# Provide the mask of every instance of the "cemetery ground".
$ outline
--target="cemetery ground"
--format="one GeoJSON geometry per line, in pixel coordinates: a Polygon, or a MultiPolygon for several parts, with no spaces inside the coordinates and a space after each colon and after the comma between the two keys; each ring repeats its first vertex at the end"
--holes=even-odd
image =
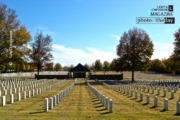
{"type": "MultiPolygon", "coordinates": [[[[44,103],[44,99],[52,97],[72,84],[75,80],[66,80],[62,83],[56,87],[52,89],[31,97],[24,99],[22,94],[21,101],[17,101],[17,97],[18,96],[14,95],[14,103],[10,105],[10,101],[9,90],[6,98],[6,105],[0,107],[0,120],[40,120],[38,119],[46,120],[51,120],[49,119],[58,120],[91,120],[89,119],[96,120],[176,120],[180,119],[180,116],[176,115],[176,103],[179,99],[180,88],[174,94],[174,99],[171,99],[170,92],[167,92],[165,97],[163,94],[163,89],[158,96],[158,106],[154,108],[154,96],[158,95],[155,89],[153,94],[150,88],[149,93],[146,89],[145,91],[138,89],[136,90],[138,94],[135,100],[135,93],[131,96],[121,92],[117,89],[109,89],[103,85],[98,83],[93,80],[86,80],[101,93],[107,97],[113,100],[113,111],[112,113],[104,107],[93,93],[88,87],[86,81],[82,79],[77,79],[75,85],[72,89],[53,109],[49,109],[49,111],[45,113],[44,103]],[[168,110],[164,110],[164,98],[168,98],[168,110]],[[150,102],[148,105],[146,102],[146,95],[149,94],[150,98],[150,102]],[[144,94],[143,95],[143,99],[144,100],[140,101],[140,93],[144,94]]],[[[173,81],[180,80],[180,78],[176,76],[172,76],[157,74],[149,74],[138,72],[135,73],[135,78],[143,80],[143,79],[148,80],[146,79],[155,80],[171,80],[173,81]]],[[[124,72],[124,78],[129,80],[131,76],[131,72],[124,72]]],[[[43,85],[43,87],[57,83],[62,80],[52,81],[47,83],[43,85]]]]}

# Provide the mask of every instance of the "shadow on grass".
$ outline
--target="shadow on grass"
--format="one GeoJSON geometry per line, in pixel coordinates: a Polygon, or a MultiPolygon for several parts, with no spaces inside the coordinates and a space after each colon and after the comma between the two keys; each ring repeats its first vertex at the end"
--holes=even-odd
{"type": "Polygon", "coordinates": [[[104,106],[102,105],[99,105],[95,106],[95,108],[99,108],[104,106]]]}
{"type": "Polygon", "coordinates": [[[134,100],[138,98],[133,98],[130,100],[134,100]]]}
{"type": "Polygon", "coordinates": [[[180,114],[176,113],[175,112],[174,116],[180,116],[180,114]]]}
{"type": "Polygon", "coordinates": [[[95,99],[90,102],[98,102],[100,100],[97,99],[95,99]]]}
{"type": "Polygon", "coordinates": [[[151,106],[153,107],[149,107],[152,109],[156,108],[158,106],[151,106]]]}
{"type": "Polygon", "coordinates": [[[159,112],[165,112],[169,110],[163,109],[159,112]]]}
{"type": "Polygon", "coordinates": [[[31,112],[28,114],[36,114],[43,113],[47,113],[44,111],[39,111],[37,112],[31,112]]]}
{"type": "Polygon", "coordinates": [[[135,101],[138,102],[142,102],[142,100],[137,100],[139,101],[135,101]]]}
{"type": "Polygon", "coordinates": [[[98,106],[99,105],[103,105],[98,101],[96,102],[94,102],[93,105],[98,106]]]}
{"type": "Polygon", "coordinates": [[[148,103],[143,103],[142,105],[144,106],[150,104],[148,103]]]}
{"type": "Polygon", "coordinates": [[[169,98],[169,100],[173,100],[175,98],[169,98]]]}
{"type": "Polygon", "coordinates": [[[127,98],[131,98],[131,96],[127,96],[127,98]]]}
{"type": "Polygon", "coordinates": [[[103,112],[99,114],[105,115],[106,114],[110,114],[112,112],[107,111],[105,112],[103,112]]]}
{"type": "Polygon", "coordinates": [[[96,111],[105,111],[107,109],[103,108],[98,110],[96,111]]]}

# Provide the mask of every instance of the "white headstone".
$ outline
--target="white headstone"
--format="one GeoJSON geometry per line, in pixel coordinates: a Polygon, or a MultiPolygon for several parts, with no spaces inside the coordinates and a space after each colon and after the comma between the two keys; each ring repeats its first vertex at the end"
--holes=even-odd
{"type": "Polygon", "coordinates": [[[171,99],[174,99],[174,91],[171,91],[171,99]]]}
{"type": "Polygon", "coordinates": [[[50,109],[53,109],[53,99],[54,98],[50,97],[50,109]]]}
{"type": "Polygon", "coordinates": [[[178,100],[176,104],[177,114],[180,115],[180,101],[178,100]]]}
{"type": "Polygon", "coordinates": [[[141,91],[140,96],[140,101],[143,101],[143,93],[141,91]]]}
{"type": "Polygon", "coordinates": [[[30,99],[31,95],[31,91],[28,92],[28,96],[30,99]]]}
{"type": "Polygon", "coordinates": [[[166,97],[164,100],[164,110],[168,110],[168,99],[166,97]]]}
{"type": "Polygon", "coordinates": [[[2,96],[1,98],[1,102],[2,106],[5,106],[6,104],[6,96],[2,96]]]}
{"type": "Polygon", "coordinates": [[[53,100],[54,100],[53,104],[54,102],[54,106],[56,106],[56,97],[55,95],[53,100]]]}
{"type": "Polygon", "coordinates": [[[113,110],[113,102],[111,98],[109,101],[109,110],[112,114],[113,110]]]}
{"type": "Polygon", "coordinates": [[[106,102],[105,106],[105,109],[108,109],[108,103],[109,101],[107,96],[105,100],[106,100],[105,104],[106,102]]]}
{"type": "Polygon", "coordinates": [[[14,102],[14,95],[12,93],[10,96],[10,103],[13,104],[14,102]]]}
{"type": "Polygon", "coordinates": [[[148,93],[146,97],[147,99],[146,103],[149,104],[150,102],[150,97],[148,93]]]}
{"type": "Polygon", "coordinates": [[[135,99],[137,99],[137,91],[135,91],[135,99]]]}
{"type": "Polygon", "coordinates": [[[24,99],[26,99],[26,91],[24,91],[24,99]]]}
{"type": "Polygon", "coordinates": [[[48,98],[45,98],[44,102],[45,106],[45,110],[47,113],[48,109],[48,98]]]}
{"type": "Polygon", "coordinates": [[[158,105],[158,96],[155,96],[154,99],[154,107],[157,107],[158,105]]]}
{"type": "Polygon", "coordinates": [[[21,99],[21,93],[20,92],[16,95],[18,95],[18,101],[22,100],[21,99]]]}
{"type": "Polygon", "coordinates": [[[164,89],[164,97],[166,97],[166,89],[164,89]]]}

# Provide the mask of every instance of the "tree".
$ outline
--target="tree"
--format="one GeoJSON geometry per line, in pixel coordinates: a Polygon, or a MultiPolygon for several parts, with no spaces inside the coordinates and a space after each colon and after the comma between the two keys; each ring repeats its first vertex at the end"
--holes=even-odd
{"type": "Polygon", "coordinates": [[[52,51],[52,46],[51,48],[52,44],[51,46],[52,39],[51,36],[47,35],[45,37],[42,33],[42,32],[38,33],[37,33],[35,37],[35,42],[31,44],[32,48],[32,54],[31,52],[30,57],[37,68],[38,80],[39,78],[39,71],[41,70],[45,63],[50,62],[52,60],[53,56],[50,52],[52,51]]]}
{"type": "Polygon", "coordinates": [[[171,74],[175,75],[176,71],[180,70],[179,69],[180,64],[179,60],[178,62],[174,54],[170,55],[168,59],[164,60],[164,64],[166,65],[166,70],[169,72],[171,72],[171,74]]]}
{"type": "Polygon", "coordinates": [[[110,63],[108,61],[104,61],[103,65],[103,69],[105,72],[110,70],[110,63]]]}
{"type": "Polygon", "coordinates": [[[103,68],[103,66],[100,60],[96,60],[95,63],[94,67],[96,71],[101,71],[103,68]]]}
{"type": "Polygon", "coordinates": [[[95,69],[95,64],[93,62],[90,66],[90,70],[94,71],[95,69]]]}
{"type": "Polygon", "coordinates": [[[64,66],[63,69],[65,71],[69,71],[70,69],[70,67],[68,66],[64,66]]]}
{"type": "MultiPolygon", "coordinates": [[[[174,33],[174,37],[175,39],[173,45],[174,43],[174,47],[173,56],[171,56],[171,60],[173,57],[173,61],[179,64],[180,58],[180,28],[174,33]]],[[[179,70],[180,66],[178,66],[178,68],[179,70]]]]}
{"type": "Polygon", "coordinates": [[[55,70],[58,71],[62,70],[62,65],[60,63],[56,63],[54,67],[55,70]]]}
{"type": "Polygon", "coordinates": [[[7,7],[5,4],[1,3],[0,4],[0,63],[3,64],[8,64],[9,62],[13,62],[13,64],[20,64],[28,61],[28,56],[30,52],[30,50],[27,46],[27,43],[30,42],[31,38],[30,34],[27,30],[25,26],[21,25],[19,19],[18,21],[17,16],[15,10],[13,10],[7,7]],[[10,37],[12,37],[12,45],[10,45],[10,37]],[[10,31],[12,31],[12,35],[10,35],[10,31]],[[10,55],[12,52],[12,57],[10,57],[10,55]]]}
{"type": "Polygon", "coordinates": [[[116,59],[113,59],[111,63],[110,64],[110,70],[115,71],[116,69],[115,70],[116,64],[116,59]]]}
{"type": "Polygon", "coordinates": [[[124,66],[119,66],[123,69],[127,69],[132,71],[132,81],[134,81],[134,71],[142,69],[143,66],[149,63],[149,61],[152,55],[154,50],[153,49],[153,45],[152,41],[151,41],[149,36],[144,30],[136,28],[132,28],[134,29],[130,29],[128,32],[124,32],[119,41],[119,43],[117,46],[117,54],[119,57],[120,62],[121,60],[121,65],[123,65],[124,66]]]}
{"type": "Polygon", "coordinates": [[[74,67],[74,65],[72,63],[69,68],[69,70],[73,69],[74,67]]]}
{"type": "Polygon", "coordinates": [[[49,63],[45,63],[45,70],[52,71],[53,71],[53,67],[54,63],[52,62],[47,62],[49,63]]]}
{"type": "Polygon", "coordinates": [[[87,63],[83,66],[86,67],[88,69],[90,69],[90,67],[87,63]]]}

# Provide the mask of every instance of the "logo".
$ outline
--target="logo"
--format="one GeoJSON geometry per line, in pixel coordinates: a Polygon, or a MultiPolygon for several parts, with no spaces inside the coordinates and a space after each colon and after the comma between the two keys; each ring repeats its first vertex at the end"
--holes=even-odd
{"type": "Polygon", "coordinates": [[[173,16],[173,5],[160,5],[155,8],[151,8],[149,12],[150,12],[150,16],[173,16]]]}
{"type": "Polygon", "coordinates": [[[173,5],[159,5],[155,8],[152,8],[148,9],[148,13],[149,13],[151,17],[136,17],[136,24],[175,24],[175,18],[173,17],[173,13],[174,9],[173,5]]]}

